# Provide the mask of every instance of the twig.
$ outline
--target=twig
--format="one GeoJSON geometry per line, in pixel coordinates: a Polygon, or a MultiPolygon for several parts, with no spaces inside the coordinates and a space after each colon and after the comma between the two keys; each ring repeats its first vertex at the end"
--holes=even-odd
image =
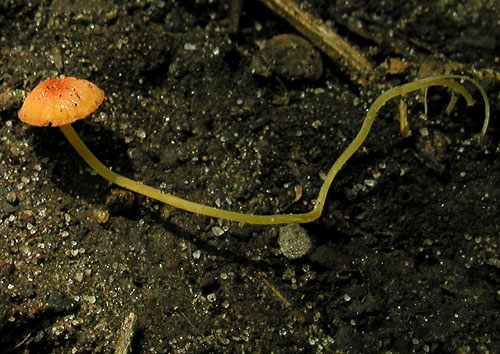
{"type": "Polygon", "coordinates": [[[275,286],[265,279],[263,273],[261,279],[261,280],[272,292],[276,297],[285,307],[291,310],[294,315],[299,321],[304,322],[305,320],[305,316],[299,310],[295,308],[289,300],[284,296],[281,293],[275,286]]]}
{"type": "Polygon", "coordinates": [[[319,19],[300,9],[294,1],[288,0],[259,0],[275,13],[287,21],[321,50],[334,61],[341,64],[344,69],[348,73],[352,80],[356,81],[362,84],[366,84],[369,79],[368,75],[373,73],[373,68],[370,62],[359,52],[340,36],[319,19]]]}
{"type": "Polygon", "coordinates": [[[132,311],[124,320],[120,329],[118,333],[118,337],[115,346],[115,354],[126,354],[130,353],[133,337],[134,336],[137,317],[132,311]]]}
{"type": "Polygon", "coordinates": [[[213,345],[212,344],[211,340],[202,333],[192,322],[186,315],[184,312],[180,311],[180,313],[181,315],[190,326],[197,335],[202,337],[204,342],[205,342],[209,345],[213,345]]]}

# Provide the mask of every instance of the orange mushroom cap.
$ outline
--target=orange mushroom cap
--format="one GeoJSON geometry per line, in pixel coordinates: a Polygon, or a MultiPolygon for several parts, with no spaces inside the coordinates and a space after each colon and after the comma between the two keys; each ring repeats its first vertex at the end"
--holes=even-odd
{"type": "Polygon", "coordinates": [[[79,119],[83,119],[95,111],[103,101],[105,96],[104,91],[89,81],[72,77],[61,78],[57,78],[44,81],[37,85],[27,96],[21,108],[18,112],[19,119],[25,123],[35,126],[48,126],[46,125],[59,126],[69,124],[79,119]]]}

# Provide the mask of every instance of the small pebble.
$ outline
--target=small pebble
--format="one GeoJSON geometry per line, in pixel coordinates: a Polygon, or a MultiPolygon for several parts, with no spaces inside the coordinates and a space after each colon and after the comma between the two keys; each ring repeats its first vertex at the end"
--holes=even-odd
{"type": "Polygon", "coordinates": [[[307,232],[303,227],[298,224],[290,224],[279,228],[279,234],[278,243],[283,254],[283,255],[289,259],[295,259],[300,258],[304,256],[311,250],[312,246],[312,242],[307,232]]]}
{"type": "Polygon", "coordinates": [[[9,192],[8,194],[7,192],[6,198],[7,202],[8,202],[12,204],[16,202],[17,200],[17,196],[15,192],[9,192]]]}
{"type": "Polygon", "coordinates": [[[282,34],[274,37],[267,42],[266,46],[253,57],[250,68],[251,72],[263,77],[269,77],[275,75],[287,81],[294,81],[305,80],[314,81],[319,79],[323,72],[323,63],[319,53],[308,41],[301,37],[290,34],[282,34]]]}
{"type": "Polygon", "coordinates": [[[224,235],[224,231],[221,227],[217,226],[216,226],[211,229],[212,233],[216,236],[221,236],[223,233],[224,235]]]}
{"type": "Polygon", "coordinates": [[[110,215],[109,216],[109,211],[105,209],[94,209],[93,212],[94,217],[95,217],[97,222],[101,224],[106,224],[104,223],[108,222],[110,215]]]}

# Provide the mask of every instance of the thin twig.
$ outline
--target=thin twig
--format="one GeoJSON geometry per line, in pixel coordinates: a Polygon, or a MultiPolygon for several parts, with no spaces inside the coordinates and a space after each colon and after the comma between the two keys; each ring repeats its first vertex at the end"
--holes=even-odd
{"type": "Polygon", "coordinates": [[[299,321],[304,322],[305,320],[305,316],[299,310],[295,308],[289,300],[283,295],[281,293],[274,285],[265,279],[263,274],[260,275],[262,275],[261,279],[263,283],[267,286],[281,303],[287,308],[291,310],[294,315],[299,321]]]}
{"type": "Polygon", "coordinates": [[[118,337],[115,346],[115,354],[127,354],[131,352],[132,341],[135,333],[135,329],[137,320],[137,317],[135,313],[131,312],[124,320],[120,329],[118,333],[118,337]]]}

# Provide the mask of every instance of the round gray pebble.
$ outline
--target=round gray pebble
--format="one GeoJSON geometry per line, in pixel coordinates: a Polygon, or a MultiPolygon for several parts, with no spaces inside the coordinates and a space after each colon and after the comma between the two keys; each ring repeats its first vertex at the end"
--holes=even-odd
{"type": "Polygon", "coordinates": [[[312,243],[310,238],[307,232],[303,227],[298,224],[290,224],[279,228],[279,234],[278,243],[283,254],[283,255],[289,259],[296,259],[304,256],[310,251],[312,247],[312,243]]]}
{"type": "Polygon", "coordinates": [[[282,34],[274,37],[267,42],[266,46],[253,57],[251,65],[251,71],[255,74],[265,77],[269,77],[274,74],[282,79],[289,81],[305,80],[314,81],[321,77],[323,70],[323,63],[320,55],[310,43],[304,39],[298,36],[290,34],[282,34]]]}

